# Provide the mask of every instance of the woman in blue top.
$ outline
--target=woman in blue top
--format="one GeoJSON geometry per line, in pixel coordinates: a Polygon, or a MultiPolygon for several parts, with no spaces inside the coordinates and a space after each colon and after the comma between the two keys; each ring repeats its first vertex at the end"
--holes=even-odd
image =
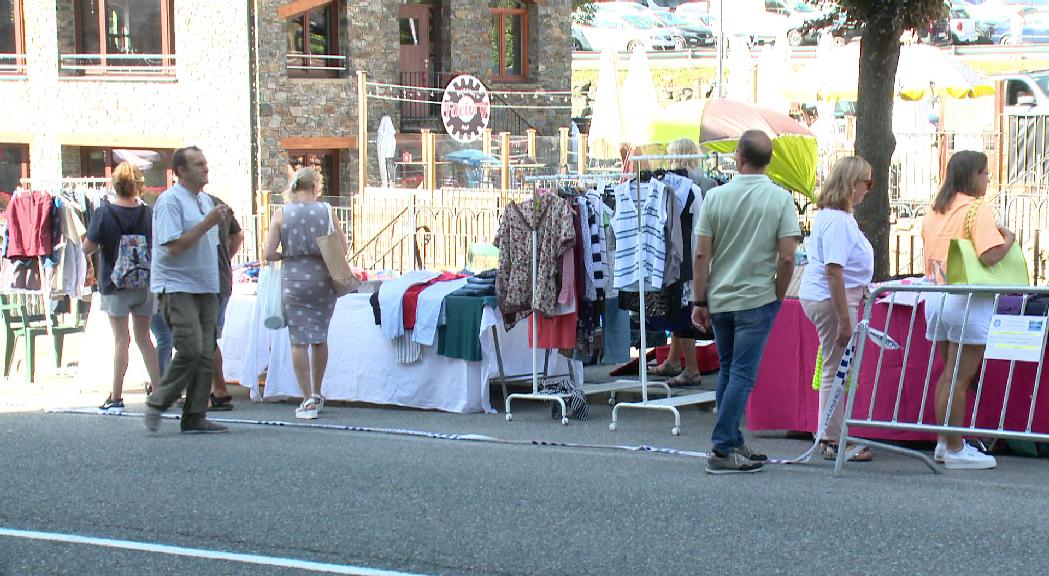
{"type": "Polygon", "coordinates": [[[144,178],[138,167],[124,161],[113,171],[112,184],[117,196],[111,200],[105,200],[95,211],[83,245],[85,256],[99,251],[99,272],[97,276],[102,309],[109,317],[115,340],[112,391],[100,409],[109,412],[123,412],[125,407],[122,397],[123,380],[128,366],[129,332],[129,316],[131,317],[135,340],[149,376],[151,389],[157,386],[160,376],[157,353],[150,336],[150,321],[156,310],[155,299],[149,288],[149,246],[151,242],[152,222],[151,209],[140,200],[144,185],[144,178]],[[121,255],[122,236],[125,253],[130,241],[141,245],[145,259],[129,272],[113,274],[121,255]]]}
{"type": "MultiPolygon", "coordinates": [[[[842,428],[844,402],[839,403],[826,423],[824,413],[838,367],[856,324],[859,306],[867,294],[867,287],[872,279],[874,266],[872,246],[860,230],[852,212],[854,206],[862,202],[872,186],[871,167],[863,158],[855,156],[840,159],[834,165],[820,192],[817,202],[819,208],[808,244],[808,263],[805,268],[799,293],[802,307],[818,331],[822,356],[819,397],[819,429],[823,430],[821,441],[823,458],[835,459],[838,448],[836,442],[842,428]]],[[[868,462],[873,455],[866,447],[851,459],[868,462]]]]}

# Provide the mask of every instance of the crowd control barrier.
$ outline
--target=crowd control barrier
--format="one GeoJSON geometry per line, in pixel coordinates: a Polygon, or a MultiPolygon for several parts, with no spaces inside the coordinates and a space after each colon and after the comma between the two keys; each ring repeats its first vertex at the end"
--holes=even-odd
{"type": "MultiPolygon", "coordinates": [[[[894,283],[881,286],[872,292],[854,337],[855,357],[851,370],[843,363],[843,374],[848,373],[847,401],[839,445],[860,444],[918,458],[936,473],[940,468],[924,453],[889,442],[908,439],[934,441],[937,433],[959,433],[970,439],[1001,439],[1049,442],[1049,384],[1041,380],[1049,377],[1044,369],[1049,319],[1049,287],[898,285],[894,283]],[[962,343],[952,365],[946,366],[940,348],[927,338],[926,307],[938,315],[961,319],[962,333],[978,337],[980,325],[987,326],[987,342],[979,370],[969,383],[958,381],[963,350],[978,345],[962,343]],[[944,381],[952,390],[946,412],[951,414],[955,389],[960,386],[970,386],[963,422],[952,425],[936,419],[936,388],[943,371],[949,374],[944,381]],[[881,345],[886,336],[891,346],[881,345]]],[[[839,476],[849,455],[845,449],[839,450],[833,474],[839,476]]],[[[935,323],[939,338],[944,338],[943,323],[935,323]]]]}

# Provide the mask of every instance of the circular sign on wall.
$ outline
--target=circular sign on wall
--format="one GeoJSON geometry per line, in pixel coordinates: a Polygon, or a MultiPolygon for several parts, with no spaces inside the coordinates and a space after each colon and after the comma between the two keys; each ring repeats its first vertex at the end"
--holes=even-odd
{"type": "Polygon", "coordinates": [[[441,104],[441,114],[445,130],[456,142],[467,143],[481,139],[484,129],[488,127],[491,110],[490,98],[486,89],[479,79],[471,75],[464,74],[456,77],[447,85],[441,104]]]}

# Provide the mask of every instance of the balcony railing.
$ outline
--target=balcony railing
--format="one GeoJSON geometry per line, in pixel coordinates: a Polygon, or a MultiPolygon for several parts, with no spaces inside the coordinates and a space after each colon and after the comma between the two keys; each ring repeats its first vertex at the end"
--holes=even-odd
{"type": "Polygon", "coordinates": [[[176,56],[172,54],[62,54],[60,58],[60,68],[62,73],[68,75],[91,75],[95,74],[112,75],[132,75],[171,76],[175,74],[176,56]]]}
{"type": "Polygon", "coordinates": [[[346,70],[346,57],[342,55],[332,55],[289,53],[286,60],[288,70],[300,73],[318,73],[330,75],[335,75],[340,74],[346,70]]]}
{"type": "Polygon", "coordinates": [[[23,54],[0,54],[0,75],[24,75],[26,72],[26,56],[23,54]]]}

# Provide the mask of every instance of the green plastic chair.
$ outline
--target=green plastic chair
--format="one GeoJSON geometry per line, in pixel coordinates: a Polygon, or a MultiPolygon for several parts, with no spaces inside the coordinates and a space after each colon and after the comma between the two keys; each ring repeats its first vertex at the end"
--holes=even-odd
{"type": "MultiPolygon", "coordinates": [[[[14,363],[15,350],[18,339],[22,339],[25,353],[24,370],[26,382],[31,384],[35,380],[36,358],[36,348],[35,343],[38,336],[48,336],[47,318],[41,314],[31,314],[26,301],[11,294],[0,294],[0,314],[3,320],[5,337],[4,372],[5,378],[9,377],[14,363]]],[[[50,333],[56,369],[60,369],[65,335],[84,331],[84,321],[78,304],[73,324],[58,324],[52,316],[50,333]]]]}

